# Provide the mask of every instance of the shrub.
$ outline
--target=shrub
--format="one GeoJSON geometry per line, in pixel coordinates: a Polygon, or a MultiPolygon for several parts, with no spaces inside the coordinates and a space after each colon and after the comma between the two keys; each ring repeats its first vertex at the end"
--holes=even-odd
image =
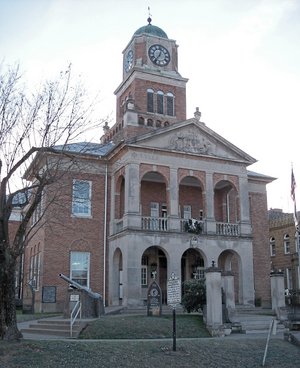
{"type": "Polygon", "coordinates": [[[201,280],[194,279],[190,279],[192,280],[188,280],[183,283],[183,291],[182,304],[184,308],[188,313],[201,310],[206,303],[206,290],[205,279],[199,279],[201,280]]]}

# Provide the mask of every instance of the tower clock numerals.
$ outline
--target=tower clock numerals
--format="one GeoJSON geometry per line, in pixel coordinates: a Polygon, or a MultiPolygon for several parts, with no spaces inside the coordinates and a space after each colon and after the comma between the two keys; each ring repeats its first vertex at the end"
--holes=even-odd
{"type": "Polygon", "coordinates": [[[164,46],[157,44],[150,46],[148,53],[150,60],[155,64],[159,66],[166,66],[170,61],[170,55],[168,51],[164,46]]]}
{"type": "Polygon", "coordinates": [[[129,50],[125,58],[125,64],[124,62],[125,71],[128,72],[133,66],[133,61],[134,57],[133,52],[132,50],[129,50]]]}

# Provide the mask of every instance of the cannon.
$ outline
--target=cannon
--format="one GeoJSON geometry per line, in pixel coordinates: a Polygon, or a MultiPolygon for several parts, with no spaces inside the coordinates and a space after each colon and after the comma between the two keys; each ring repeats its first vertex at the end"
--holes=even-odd
{"type": "MultiPolygon", "coordinates": [[[[65,281],[69,283],[70,287],[74,290],[78,290],[78,295],[79,293],[82,306],[82,314],[83,318],[91,318],[98,317],[101,315],[105,314],[103,300],[101,294],[93,292],[93,291],[85,286],[83,286],[64,275],[64,274],[60,273],[59,276],[61,278],[65,281]]],[[[69,299],[68,300],[68,305],[67,309],[69,314],[71,307],[69,299]]]]}

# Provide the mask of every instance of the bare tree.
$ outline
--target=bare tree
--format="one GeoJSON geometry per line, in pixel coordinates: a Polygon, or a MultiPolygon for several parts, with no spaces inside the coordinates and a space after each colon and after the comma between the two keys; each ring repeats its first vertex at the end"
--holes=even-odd
{"type": "Polygon", "coordinates": [[[0,212],[0,338],[11,340],[20,338],[21,334],[17,329],[15,299],[15,271],[18,258],[23,253],[26,240],[33,228],[28,226],[30,220],[41,202],[43,191],[58,180],[60,169],[59,165],[63,162],[66,170],[66,160],[60,159],[67,154],[65,145],[75,142],[82,133],[96,125],[90,121],[94,103],[88,105],[85,91],[80,83],[72,84],[71,67],[60,73],[59,77],[54,81],[43,83],[35,93],[30,93],[22,83],[22,76],[18,67],[6,68],[0,65],[0,212]],[[14,236],[10,240],[9,221],[14,206],[22,207],[22,217],[14,236]],[[26,171],[30,181],[25,180],[23,175],[26,171]]]}

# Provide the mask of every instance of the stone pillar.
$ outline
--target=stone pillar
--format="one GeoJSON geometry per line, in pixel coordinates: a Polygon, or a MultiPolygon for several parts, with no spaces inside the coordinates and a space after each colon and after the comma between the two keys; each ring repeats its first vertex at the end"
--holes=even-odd
{"type": "Polygon", "coordinates": [[[214,215],[214,193],[213,180],[213,176],[211,173],[207,173],[206,176],[206,187],[205,191],[206,195],[206,229],[208,234],[210,233],[215,234],[216,228],[215,220],[214,215]]]}
{"type": "Polygon", "coordinates": [[[170,171],[169,195],[168,222],[168,228],[171,230],[179,230],[180,223],[178,219],[179,213],[178,214],[179,204],[179,189],[178,184],[177,169],[175,168],[171,168],[170,171]]]}
{"type": "Polygon", "coordinates": [[[283,272],[277,271],[271,273],[271,290],[272,306],[272,310],[276,312],[277,316],[278,315],[280,308],[284,308],[285,306],[285,297],[284,280],[284,276],[283,272]]]}
{"type": "Polygon", "coordinates": [[[206,325],[212,336],[218,336],[222,335],[222,327],[223,323],[222,314],[222,298],[221,285],[222,287],[221,278],[221,270],[213,266],[206,270],[206,325]]]}
{"type": "Polygon", "coordinates": [[[230,271],[226,271],[222,273],[222,286],[224,291],[225,297],[225,302],[226,308],[236,309],[235,308],[235,303],[234,284],[234,277],[232,272],[230,271]]]}
{"type": "Polygon", "coordinates": [[[134,213],[138,214],[140,209],[140,194],[139,171],[139,165],[137,164],[130,164],[126,166],[125,171],[125,199],[126,197],[125,204],[125,213],[134,213]]]}

